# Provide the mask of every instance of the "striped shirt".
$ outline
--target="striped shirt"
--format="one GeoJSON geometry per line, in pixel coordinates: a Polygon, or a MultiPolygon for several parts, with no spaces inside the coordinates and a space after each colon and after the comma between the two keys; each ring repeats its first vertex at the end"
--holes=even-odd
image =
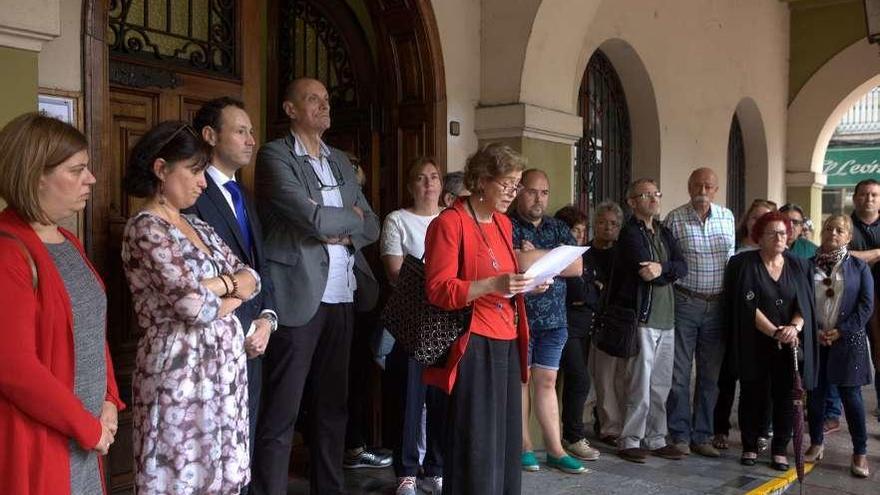
{"type": "Polygon", "coordinates": [[[722,291],[724,270],[728,259],[734,254],[735,238],[735,221],[732,212],[728,209],[713,203],[705,221],[703,221],[692,205],[688,203],[675,209],[668,214],[664,223],[677,240],[688,266],[688,275],[677,282],[680,287],[705,295],[716,295],[722,291]]]}

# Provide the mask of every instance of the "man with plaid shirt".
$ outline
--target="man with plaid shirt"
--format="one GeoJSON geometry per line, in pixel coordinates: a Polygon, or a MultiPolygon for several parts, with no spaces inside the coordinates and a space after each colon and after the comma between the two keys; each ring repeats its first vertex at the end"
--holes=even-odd
{"type": "Polygon", "coordinates": [[[718,380],[725,344],[722,316],[721,295],[725,266],[735,249],[735,219],[730,210],[712,202],[718,189],[718,177],[710,168],[699,168],[692,173],[688,181],[688,192],[692,200],[669,213],[664,222],[678,242],[688,266],[688,275],[678,280],[675,286],[675,351],[672,387],[667,401],[668,429],[674,446],[685,455],[692,451],[710,457],[718,457],[720,452],[710,443],[713,432],[713,412],[718,393],[718,380]],[[690,405],[690,380],[694,357],[697,361],[693,414],[690,405]]]}

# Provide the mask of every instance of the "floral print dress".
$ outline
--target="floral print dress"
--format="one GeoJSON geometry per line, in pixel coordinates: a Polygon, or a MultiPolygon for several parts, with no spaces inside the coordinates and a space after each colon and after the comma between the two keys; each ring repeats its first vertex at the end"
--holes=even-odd
{"type": "Polygon", "coordinates": [[[243,331],[235,314],[218,317],[221,299],[200,284],[200,280],[248,269],[259,283],[259,275],[239,261],[208,224],[193,216],[185,216],[212,254],[203,253],[176,227],[152,213],[142,212],[129,220],[125,228],[122,257],[139,326],[145,334],[139,340],[133,382],[133,437],[136,472],[135,486],[137,494],[237,494],[249,480],[247,373],[243,331]]]}

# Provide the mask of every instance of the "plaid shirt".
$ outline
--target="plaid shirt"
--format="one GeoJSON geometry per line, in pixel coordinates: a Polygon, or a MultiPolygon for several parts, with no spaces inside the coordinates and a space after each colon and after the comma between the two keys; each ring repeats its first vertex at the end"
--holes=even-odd
{"type": "Polygon", "coordinates": [[[672,210],[666,217],[664,224],[672,233],[678,242],[688,266],[688,275],[677,282],[681,287],[701,294],[710,295],[719,294],[722,290],[724,272],[727,261],[734,254],[735,240],[735,221],[732,212],[728,209],[716,204],[711,205],[709,214],[704,223],[691,204],[689,203],[672,210]]]}

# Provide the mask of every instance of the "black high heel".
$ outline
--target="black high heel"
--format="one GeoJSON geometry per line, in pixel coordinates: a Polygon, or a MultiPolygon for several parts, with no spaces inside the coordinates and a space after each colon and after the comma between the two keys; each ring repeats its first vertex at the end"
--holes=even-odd
{"type": "Polygon", "coordinates": [[[773,458],[771,458],[770,467],[775,470],[780,471],[789,471],[789,465],[786,458],[785,462],[780,462],[774,459],[777,456],[773,456],[773,458]]]}

